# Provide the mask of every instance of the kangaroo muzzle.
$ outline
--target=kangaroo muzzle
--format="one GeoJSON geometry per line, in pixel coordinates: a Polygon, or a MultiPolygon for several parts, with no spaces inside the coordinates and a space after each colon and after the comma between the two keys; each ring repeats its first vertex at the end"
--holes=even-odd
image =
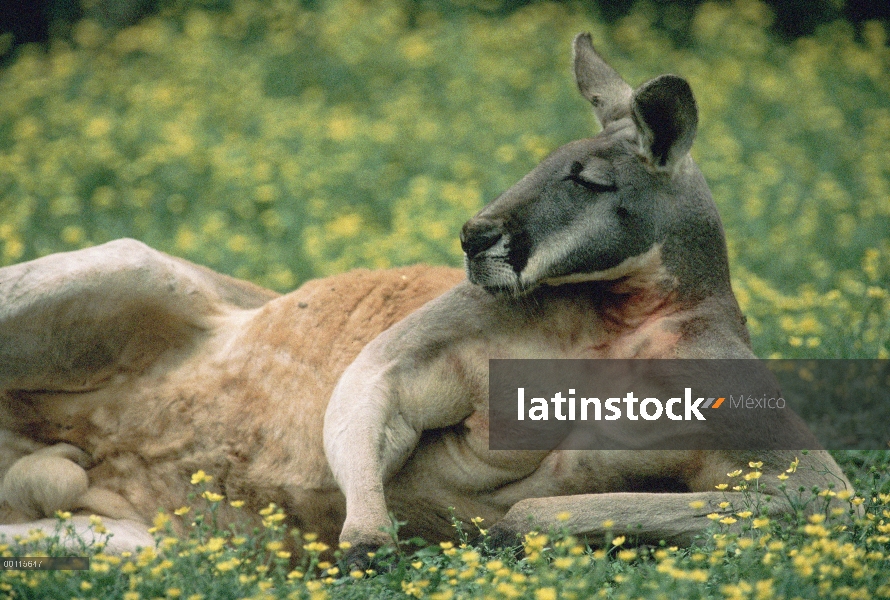
{"type": "Polygon", "coordinates": [[[500,222],[484,218],[477,217],[466,222],[461,231],[460,236],[460,240],[462,248],[468,260],[472,260],[480,254],[493,247],[504,235],[502,224],[500,222]]]}

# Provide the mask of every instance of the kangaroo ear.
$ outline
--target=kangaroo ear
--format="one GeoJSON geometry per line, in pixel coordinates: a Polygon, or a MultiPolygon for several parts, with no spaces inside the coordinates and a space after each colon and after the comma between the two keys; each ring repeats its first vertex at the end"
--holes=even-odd
{"type": "Polygon", "coordinates": [[[603,126],[614,120],[628,116],[633,90],[613,68],[609,65],[595,52],[589,32],[576,35],[573,44],[573,60],[575,79],[582,96],[593,105],[595,114],[603,126]]]}
{"type": "Polygon", "coordinates": [[[657,170],[672,171],[676,165],[690,150],[697,130],[698,114],[696,104],[689,84],[682,78],[672,75],[663,75],[640,86],[633,94],[631,105],[633,119],[638,129],[643,153],[657,170]]]}

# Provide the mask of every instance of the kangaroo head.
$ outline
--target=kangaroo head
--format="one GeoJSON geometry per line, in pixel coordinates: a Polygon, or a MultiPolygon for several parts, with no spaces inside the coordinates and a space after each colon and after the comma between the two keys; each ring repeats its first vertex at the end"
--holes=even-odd
{"type": "Polygon", "coordinates": [[[625,279],[656,264],[664,276],[661,284],[677,290],[680,297],[700,297],[730,289],[723,229],[705,180],[689,154],[696,132],[698,115],[691,89],[685,79],[672,75],[659,76],[634,90],[594,51],[589,34],[580,34],[574,41],[574,74],[581,93],[592,104],[603,129],[599,135],[561,146],[515,185],[493,201],[463,226],[461,238],[469,280],[493,292],[524,293],[540,285],[625,279]]]}

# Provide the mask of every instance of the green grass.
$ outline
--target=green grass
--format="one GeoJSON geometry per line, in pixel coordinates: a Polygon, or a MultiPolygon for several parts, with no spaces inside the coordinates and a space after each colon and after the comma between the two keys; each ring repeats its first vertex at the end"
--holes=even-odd
{"type": "Polygon", "coordinates": [[[598,131],[591,111],[574,87],[568,66],[571,39],[578,31],[591,31],[596,46],[634,86],[667,71],[690,80],[702,114],[693,153],[709,182],[725,222],[735,286],[760,356],[890,358],[890,163],[890,53],[881,24],[867,23],[860,39],[842,22],[785,46],[768,36],[770,12],[756,0],[702,4],[691,23],[687,45],[679,47],[653,25],[657,15],[643,2],[626,17],[607,27],[580,4],[535,2],[516,11],[439,11],[407,0],[254,1],[171,2],[161,14],[115,34],[86,21],[75,25],[72,41],[56,40],[47,54],[35,47],[22,48],[0,74],[0,266],[127,236],[216,269],[285,292],[307,279],[360,266],[376,268],[421,262],[460,265],[459,228],[467,218],[529,171],[544,155],[561,144],[598,131]]]}
{"type": "MultiPolygon", "coordinates": [[[[222,530],[215,525],[215,512],[226,499],[195,489],[195,504],[207,507],[199,511],[186,506],[175,511],[192,523],[187,538],[173,536],[169,516],[161,511],[155,521],[156,547],[120,557],[102,553],[103,527],[97,520],[95,542],[84,550],[92,558],[90,571],[0,571],[0,590],[12,598],[123,598],[127,600],[154,598],[228,599],[235,598],[360,598],[378,597],[535,599],[671,597],[694,598],[857,598],[890,597],[890,466],[885,452],[848,452],[840,456],[860,493],[841,495],[849,508],[827,508],[831,490],[817,490],[803,500],[825,508],[806,518],[797,514],[774,522],[758,513],[760,477],[757,464],[727,480],[744,491],[713,516],[713,526],[694,548],[636,547],[625,536],[610,538],[606,548],[591,549],[564,532],[535,532],[525,537],[519,557],[512,549],[489,548],[482,520],[475,522],[478,531],[459,530],[459,542],[428,545],[422,540],[403,540],[375,556],[375,570],[349,571],[341,559],[346,546],[332,550],[308,533],[285,530],[281,510],[272,505],[264,511],[263,526],[248,532],[235,529],[222,530]],[[854,505],[865,509],[865,518],[855,517],[854,505]]],[[[0,547],[4,556],[50,556],[71,554],[58,545],[58,536],[33,536],[0,547]]],[[[795,474],[791,464],[784,485],[793,496],[795,474]]],[[[65,532],[68,513],[57,516],[59,533],[65,532]]]]}
{"type": "MultiPolygon", "coordinates": [[[[284,292],[308,278],[362,266],[378,268],[420,262],[460,265],[459,228],[482,205],[518,180],[555,146],[598,131],[590,110],[574,89],[568,68],[569,42],[577,31],[591,31],[597,47],[634,86],[665,71],[689,78],[701,109],[700,130],[693,152],[711,186],[726,226],[736,293],[747,316],[756,352],[763,357],[890,358],[890,77],[887,34],[878,23],[866,24],[860,39],[842,22],[785,46],[768,36],[769,11],[755,0],[700,5],[683,48],[654,26],[653,9],[642,2],[626,17],[607,27],[580,4],[535,2],[517,11],[462,10],[446,14],[407,0],[276,2],[169,2],[163,13],[115,34],[86,21],[75,25],[72,41],[56,40],[47,54],[34,47],[20,49],[0,74],[0,266],[125,236],[284,292]]],[[[592,551],[557,533],[526,540],[526,558],[481,547],[400,546],[377,576],[353,577],[304,535],[297,540],[271,520],[261,531],[216,531],[212,510],[191,509],[197,524],[187,540],[169,536],[160,517],[157,550],[122,559],[96,554],[91,572],[0,572],[0,592],[27,598],[405,597],[578,598],[591,597],[890,597],[890,470],[886,451],[837,453],[870,518],[844,526],[844,514],[754,526],[757,515],[736,518],[737,534],[718,521],[699,549],[634,549],[631,542],[592,551]]],[[[3,554],[61,553],[51,539],[32,539],[3,554]]]]}

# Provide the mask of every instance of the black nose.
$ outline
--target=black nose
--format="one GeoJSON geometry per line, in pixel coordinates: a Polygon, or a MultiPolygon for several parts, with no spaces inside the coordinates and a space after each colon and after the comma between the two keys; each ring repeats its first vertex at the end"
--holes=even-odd
{"type": "Polygon", "coordinates": [[[480,253],[492,247],[503,237],[502,223],[482,218],[475,218],[468,221],[463,227],[460,235],[461,245],[468,259],[472,259],[480,253]]]}

